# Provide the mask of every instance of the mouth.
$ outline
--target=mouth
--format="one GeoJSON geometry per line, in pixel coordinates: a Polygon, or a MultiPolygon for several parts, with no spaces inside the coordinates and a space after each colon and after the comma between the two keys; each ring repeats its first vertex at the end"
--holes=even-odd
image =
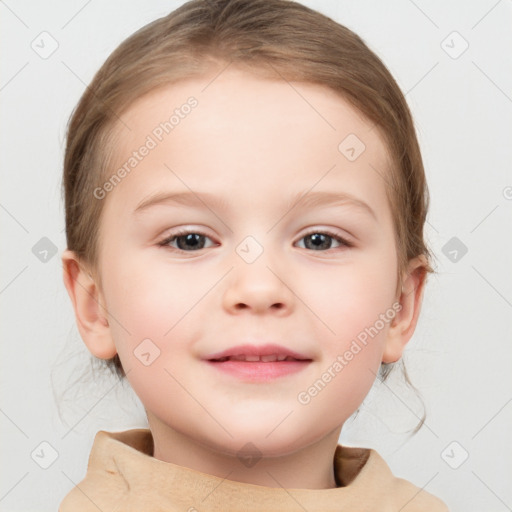
{"type": "Polygon", "coordinates": [[[216,362],[223,362],[231,360],[250,362],[267,362],[298,361],[312,360],[311,356],[297,352],[281,345],[268,343],[263,345],[246,344],[242,345],[234,346],[220,352],[208,355],[203,359],[216,362]]]}
{"type": "Polygon", "coordinates": [[[313,359],[280,346],[272,345],[259,346],[245,345],[232,348],[210,356],[205,359],[209,366],[239,380],[250,382],[268,382],[274,379],[287,376],[302,371],[311,363],[313,359]]]}
{"type": "Polygon", "coordinates": [[[242,354],[240,355],[228,356],[215,359],[208,359],[208,361],[215,362],[236,361],[240,362],[253,363],[272,363],[276,362],[303,361],[311,361],[311,359],[301,359],[290,356],[283,354],[259,355],[246,355],[242,354]]]}

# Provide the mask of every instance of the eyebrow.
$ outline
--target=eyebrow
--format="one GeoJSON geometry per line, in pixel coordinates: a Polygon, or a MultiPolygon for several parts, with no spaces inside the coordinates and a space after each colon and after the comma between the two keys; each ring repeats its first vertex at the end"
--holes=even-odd
{"type": "MultiPolygon", "coordinates": [[[[227,211],[230,202],[225,198],[206,192],[198,192],[184,191],[182,192],[159,192],[149,196],[142,200],[135,209],[133,213],[138,214],[153,206],[163,204],[183,204],[181,205],[210,209],[210,206],[221,211],[227,211]]],[[[342,192],[317,191],[308,193],[299,192],[291,197],[286,208],[286,213],[297,207],[304,209],[312,209],[319,206],[341,206],[346,205],[353,206],[364,212],[368,213],[377,221],[377,217],[374,211],[367,203],[348,193],[342,192]]]]}

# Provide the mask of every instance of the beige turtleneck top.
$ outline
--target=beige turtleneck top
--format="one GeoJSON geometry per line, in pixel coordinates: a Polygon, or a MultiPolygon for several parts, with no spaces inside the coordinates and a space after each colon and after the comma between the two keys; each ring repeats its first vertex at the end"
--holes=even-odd
{"type": "Polygon", "coordinates": [[[338,445],[333,456],[334,471],[338,487],[329,489],[314,489],[274,488],[228,480],[171,463],[153,458],[153,440],[150,429],[133,429],[121,432],[100,431],[96,434],[90,455],[86,477],[66,495],[59,508],[59,512],[186,512],[305,512],[327,512],[332,511],[355,512],[447,512],[448,508],[441,500],[404,479],[395,477],[385,462],[375,450],[338,445]]]}

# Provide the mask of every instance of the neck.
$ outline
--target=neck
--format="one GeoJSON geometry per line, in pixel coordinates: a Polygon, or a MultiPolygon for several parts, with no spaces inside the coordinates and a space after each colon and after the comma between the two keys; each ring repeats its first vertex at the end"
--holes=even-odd
{"type": "Polygon", "coordinates": [[[286,455],[269,457],[264,454],[256,460],[245,459],[243,464],[236,453],[230,455],[219,451],[213,446],[201,444],[185,434],[174,429],[148,413],[148,421],[154,442],[154,458],[225,479],[251,484],[275,488],[325,489],[337,487],[334,474],[333,459],[341,428],[336,429],[320,440],[286,455]]]}

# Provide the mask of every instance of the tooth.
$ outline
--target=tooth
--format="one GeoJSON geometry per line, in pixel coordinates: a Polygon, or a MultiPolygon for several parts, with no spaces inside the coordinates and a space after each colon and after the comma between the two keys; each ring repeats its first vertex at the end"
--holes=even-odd
{"type": "Polygon", "coordinates": [[[278,361],[282,361],[286,359],[287,356],[283,355],[278,355],[277,358],[278,361]]]}
{"type": "Polygon", "coordinates": [[[261,356],[261,360],[264,362],[273,362],[277,360],[277,356],[274,354],[275,355],[271,355],[261,356]]]}
{"type": "Polygon", "coordinates": [[[260,360],[260,356],[256,355],[247,355],[246,357],[245,355],[245,360],[251,362],[255,362],[260,360]]]}
{"type": "Polygon", "coordinates": [[[233,355],[235,356],[230,356],[229,359],[234,360],[241,361],[245,361],[245,356],[243,355],[233,355]]]}

